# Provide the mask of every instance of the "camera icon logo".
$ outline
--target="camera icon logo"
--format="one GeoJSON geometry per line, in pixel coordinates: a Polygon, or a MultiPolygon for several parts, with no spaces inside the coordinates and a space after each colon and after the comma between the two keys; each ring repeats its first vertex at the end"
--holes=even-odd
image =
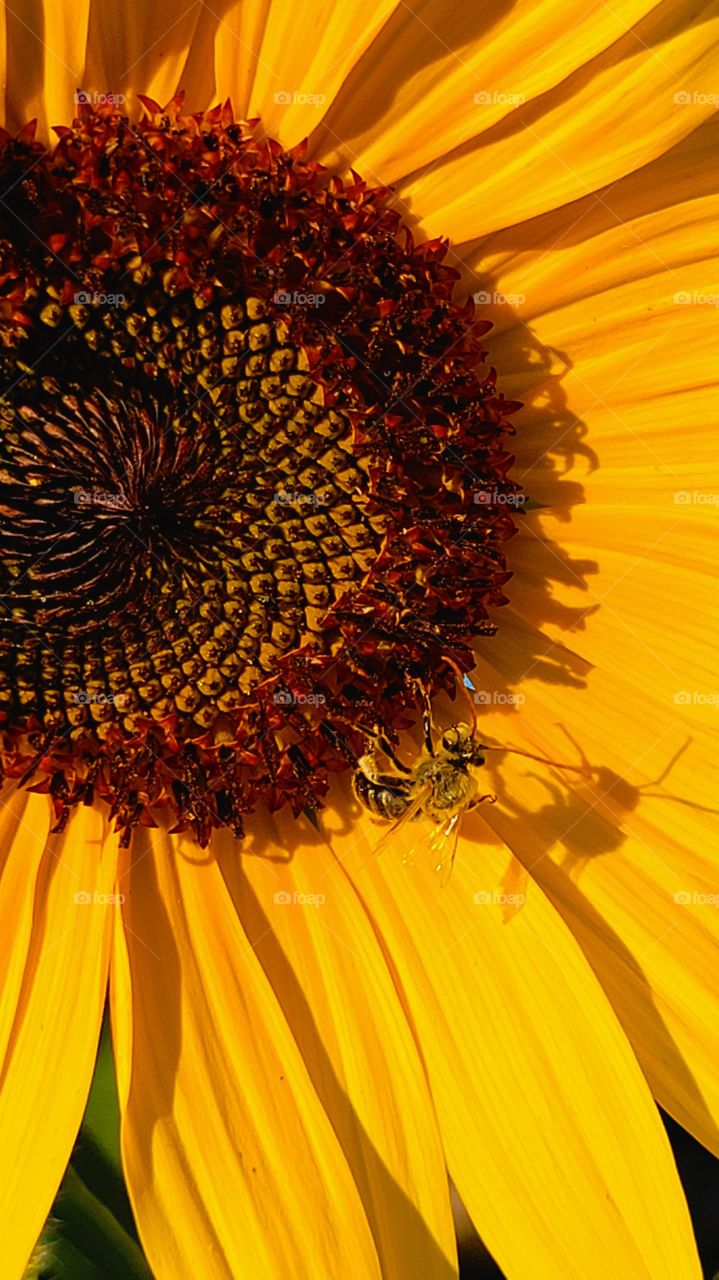
{"type": "Polygon", "coordinates": [[[285,905],[291,904],[293,900],[291,893],[284,891],[279,891],[274,894],[274,904],[285,905]]]}
{"type": "Polygon", "coordinates": [[[290,105],[292,102],[292,94],[286,91],[279,91],[274,94],[274,103],[281,105],[290,105]]]}

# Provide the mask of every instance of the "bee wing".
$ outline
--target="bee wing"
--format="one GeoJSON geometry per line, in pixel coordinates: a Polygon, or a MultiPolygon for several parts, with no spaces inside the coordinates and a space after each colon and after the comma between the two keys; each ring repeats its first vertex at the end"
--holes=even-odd
{"type": "Polygon", "coordinates": [[[407,824],[413,820],[420,813],[422,808],[431,795],[432,789],[430,783],[419,787],[413,796],[407,808],[401,816],[393,822],[373,849],[373,856],[378,856],[407,824]]]}
{"type": "Polygon", "coordinates": [[[456,855],[463,811],[460,809],[450,816],[442,826],[434,833],[430,842],[430,846],[433,856],[436,860],[434,869],[440,877],[441,887],[446,887],[450,879],[456,855]]]}

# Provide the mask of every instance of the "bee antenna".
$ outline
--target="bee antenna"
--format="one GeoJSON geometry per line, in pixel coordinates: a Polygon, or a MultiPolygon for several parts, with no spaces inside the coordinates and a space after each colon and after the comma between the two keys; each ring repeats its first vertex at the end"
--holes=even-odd
{"type": "Polygon", "coordinates": [[[446,654],[442,654],[441,658],[452,670],[457,678],[458,683],[465,696],[469,710],[472,735],[473,737],[476,729],[476,712],[474,704],[470,698],[468,689],[465,683],[465,677],[464,673],[454,659],[446,654]]]}
{"type": "Polygon", "coordinates": [[[491,746],[486,744],[482,744],[481,749],[484,751],[500,751],[512,754],[516,754],[535,761],[549,765],[553,767],[580,773],[585,777],[591,777],[591,770],[587,769],[586,764],[576,765],[556,761],[516,748],[511,748],[503,746],[491,746]]]}

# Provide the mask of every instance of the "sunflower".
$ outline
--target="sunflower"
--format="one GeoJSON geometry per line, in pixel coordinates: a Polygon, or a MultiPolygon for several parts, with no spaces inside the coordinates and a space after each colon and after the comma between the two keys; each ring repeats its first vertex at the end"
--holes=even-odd
{"type": "Polygon", "coordinates": [[[6,124],[0,155],[2,606],[0,657],[3,768],[0,1001],[3,1276],[21,1277],[52,1205],[84,1113],[109,985],[124,1174],[148,1264],[157,1277],[339,1277],[446,1280],[458,1274],[449,1178],[506,1276],[687,1277],[700,1274],[688,1213],[655,1100],[718,1155],[717,1021],[712,979],[717,933],[714,627],[716,480],[711,481],[716,313],[717,7],[677,4],[458,6],[446,2],[223,0],[176,5],[82,0],[72,8],[18,0],[4,9],[6,124]],[[435,823],[439,764],[451,761],[446,823],[435,823]],[[454,767],[458,722],[468,724],[472,762],[454,767]]]}

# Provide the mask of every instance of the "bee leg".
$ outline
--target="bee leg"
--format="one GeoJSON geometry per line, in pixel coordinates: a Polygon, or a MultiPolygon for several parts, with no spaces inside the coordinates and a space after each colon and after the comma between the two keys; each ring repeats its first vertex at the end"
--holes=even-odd
{"type": "Polygon", "coordinates": [[[398,758],[392,746],[388,740],[384,735],[380,734],[377,738],[377,742],[379,747],[399,772],[405,775],[411,776],[412,772],[411,768],[403,764],[398,758]]]}
{"type": "Polygon", "coordinates": [[[344,735],[334,726],[323,720],[320,726],[320,730],[330,742],[334,748],[338,750],[349,762],[356,765],[358,760],[357,754],[352,748],[344,735]]]}
{"type": "Polygon", "coordinates": [[[304,806],[302,811],[303,815],[307,818],[313,827],[319,832],[320,828],[317,812],[309,807],[308,806],[304,806]]]}
{"type": "Polygon", "coordinates": [[[287,754],[293,764],[296,773],[299,778],[304,779],[308,777],[311,771],[309,763],[304,753],[297,744],[291,744],[287,749],[287,754]]]}
{"type": "MultiPolygon", "coordinates": [[[[376,724],[372,729],[357,726],[387,757],[399,772],[411,777],[412,769],[400,761],[390,741],[376,724]]],[[[334,727],[323,723],[321,729],[334,745],[340,749],[346,757],[356,764],[358,759],[342,734],[334,727]]]]}
{"type": "Polygon", "coordinates": [[[432,723],[431,712],[428,703],[423,712],[422,719],[426,750],[430,756],[434,756],[435,754],[432,730],[432,723]]]}
{"type": "Polygon", "coordinates": [[[476,709],[474,703],[470,697],[469,690],[465,681],[465,674],[453,658],[446,654],[442,655],[443,660],[450,668],[453,671],[457,681],[458,688],[462,690],[466,701],[470,716],[470,723],[472,736],[474,736],[476,729],[476,709]]]}
{"type": "Polygon", "coordinates": [[[488,793],[483,795],[477,796],[470,800],[466,805],[466,811],[471,811],[478,807],[481,803],[486,802],[493,804],[497,802],[497,795],[492,793],[488,793]]]}
{"type": "Polygon", "coordinates": [[[435,751],[433,737],[433,726],[430,697],[427,689],[419,679],[408,677],[408,681],[420,700],[422,707],[422,720],[425,748],[429,756],[434,757],[435,751]]]}

